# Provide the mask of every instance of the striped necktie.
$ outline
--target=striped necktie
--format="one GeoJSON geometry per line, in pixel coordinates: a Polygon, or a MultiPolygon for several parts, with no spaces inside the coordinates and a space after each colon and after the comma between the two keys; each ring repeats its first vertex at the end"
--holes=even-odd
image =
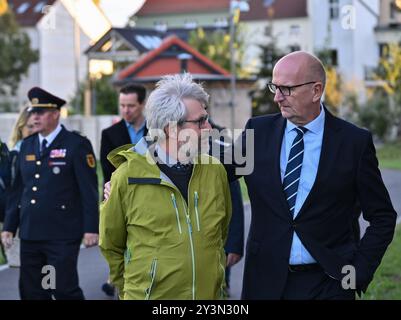
{"type": "Polygon", "coordinates": [[[296,127],[297,135],[294,140],[292,144],[286,168],[285,175],[283,181],[283,187],[290,210],[290,211],[293,216],[295,207],[296,199],[302,166],[304,149],[304,144],[303,139],[305,132],[306,134],[307,129],[303,127],[296,127]]]}

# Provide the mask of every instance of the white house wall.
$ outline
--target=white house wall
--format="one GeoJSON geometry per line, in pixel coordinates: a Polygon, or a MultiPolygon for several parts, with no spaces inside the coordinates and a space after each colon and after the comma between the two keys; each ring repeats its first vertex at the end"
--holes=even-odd
{"type": "MultiPolygon", "coordinates": [[[[16,96],[16,104],[19,110],[21,108],[28,102],[27,92],[31,87],[36,86],[40,84],[40,73],[39,64],[35,63],[30,65],[27,75],[23,77],[18,88],[16,96]]],[[[35,50],[39,49],[39,34],[36,28],[24,28],[23,30],[27,33],[30,39],[31,43],[31,48],[35,50]]]]}
{"type": "MultiPolygon", "coordinates": [[[[376,66],[378,59],[378,51],[377,44],[374,37],[374,28],[377,24],[377,21],[371,13],[356,0],[340,0],[340,14],[338,18],[330,20],[329,13],[329,1],[311,0],[309,4],[309,8],[312,19],[312,26],[315,52],[325,48],[337,49],[338,69],[347,81],[355,80],[360,81],[364,80],[364,66],[376,66]],[[353,9],[355,14],[355,28],[347,23],[350,11],[347,9],[353,9]],[[328,33],[328,21],[330,24],[330,33],[328,33]]],[[[378,12],[378,0],[364,0],[370,7],[378,12]]]]}
{"type": "MultiPolygon", "coordinates": [[[[379,46],[374,35],[374,28],[377,24],[377,18],[375,17],[362,6],[359,1],[355,1],[356,12],[360,12],[357,16],[356,27],[354,31],[355,37],[353,54],[354,54],[355,67],[354,72],[358,79],[365,79],[365,67],[372,68],[378,65],[379,57],[379,46]]],[[[364,0],[378,15],[379,13],[379,2],[375,0],[364,0]]]]}
{"type": "MultiPolygon", "coordinates": [[[[74,21],[71,16],[62,4],[58,1],[53,6],[49,14],[38,23],[38,28],[40,36],[40,60],[39,65],[41,80],[40,85],[47,90],[65,99],[70,100],[76,91],[75,61],[74,48],[74,21]]],[[[85,79],[87,72],[87,58],[83,53],[90,43],[89,38],[80,31],[80,46],[79,75],[80,82],[85,79]]]]}
{"type": "MultiPolygon", "coordinates": [[[[280,19],[273,21],[272,27],[273,35],[276,39],[276,46],[286,52],[288,52],[290,46],[298,45],[303,50],[310,52],[313,50],[313,43],[311,33],[310,31],[311,27],[310,21],[308,17],[302,18],[280,19]],[[298,33],[291,32],[293,26],[298,26],[298,33]]],[[[250,21],[245,23],[243,30],[245,36],[246,50],[244,60],[244,65],[253,69],[257,69],[260,67],[259,60],[261,51],[259,45],[268,43],[268,39],[265,34],[266,27],[270,24],[266,19],[265,21],[250,21]]]]}

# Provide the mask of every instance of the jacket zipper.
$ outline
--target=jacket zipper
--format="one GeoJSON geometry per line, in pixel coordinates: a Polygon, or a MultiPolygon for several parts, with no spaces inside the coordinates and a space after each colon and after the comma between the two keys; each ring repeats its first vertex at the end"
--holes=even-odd
{"type": "Polygon", "coordinates": [[[154,283],[154,282],[156,276],[157,264],[157,260],[155,257],[152,261],[151,267],[150,270],[149,275],[151,279],[149,287],[145,290],[145,295],[146,293],[145,300],[149,300],[150,298],[151,293],[154,283]]]}
{"type": "Polygon", "coordinates": [[[199,199],[197,191],[194,192],[195,204],[195,210],[197,226],[197,230],[199,233],[200,229],[199,215],[198,210],[198,199],[199,199]]]}
{"type": "Polygon", "coordinates": [[[196,278],[195,261],[195,255],[193,242],[192,231],[192,227],[190,218],[189,213],[187,209],[187,205],[186,205],[184,200],[182,196],[181,195],[185,212],[188,229],[190,244],[191,251],[192,269],[193,278],[192,281],[192,297],[194,301],[195,299],[195,282],[196,278]]]}
{"type": "Polygon", "coordinates": [[[180,234],[182,234],[181,223],[180,225],[179,215],[176,199],[174,193],[171,193],[171,197],[172,199],[173,205],[175,209],[176,216],[178,228],[180,234]]]}
{"type": "MultiPolygon", "coordinates": [[[[184,198],[180,192],[181,198],[185,212],[186,219],[189,237],[190,243],[191,254],[192,270],[192,299],[195,300],[196,289],[195,287],[196,279],[195,256],[195,254],[192,233],[192,227],[190,218],[189,214],[189,210],[188,206],[185,202],[184,198]]],[[[176,200],[174,193],[171,194],[173,204],[175,209],[176,213],[177,222],[180,233],[182,232],[181,227],[179,220],[179,215],[178,208],[176,200]]],[[[192,177],[195,170],[195,164],[194,166],[188,186],[188,202],[190,198],[189,195],[189,187],[191,183],[192,177]]],[[[175,190],[179,191],[175,186],[168,184],[167,185],[171,187],[175,190]]]]}

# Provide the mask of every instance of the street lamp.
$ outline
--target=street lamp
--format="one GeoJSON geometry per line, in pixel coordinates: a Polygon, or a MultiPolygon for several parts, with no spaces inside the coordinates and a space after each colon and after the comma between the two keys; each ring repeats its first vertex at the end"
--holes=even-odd
{"type": "Polygon", "coordinates": [[[238,21],[240,12],[244,12],[249,11],[249,6],[248,2],[243,0],[241,1],[232,0],[230,3],[230,15],[229,19],[230,41],[229,45],[230,53],[230,70],[231,74],[230,79],[230,101],[229,106],[231,109],[231,129],[234,129],[235,125],[235,111],[234,109],[235,105],[236,83],[236,71],[235,50],[234,46],[235,40],[235,25],[238,21]]]}

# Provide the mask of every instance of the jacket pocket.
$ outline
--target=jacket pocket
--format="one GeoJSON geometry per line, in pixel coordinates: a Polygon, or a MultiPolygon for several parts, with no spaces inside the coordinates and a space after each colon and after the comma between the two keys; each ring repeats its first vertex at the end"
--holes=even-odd
{"type": "Polygon", "coordinates": [[[157,269],[157,260],[155,257],[152,261],[149,273],[149,277],[150,279],[148,287],[145,290],[145,300],[149,300],[151,295],[152,290],[155,284],[155,281],[157,269]]]}

